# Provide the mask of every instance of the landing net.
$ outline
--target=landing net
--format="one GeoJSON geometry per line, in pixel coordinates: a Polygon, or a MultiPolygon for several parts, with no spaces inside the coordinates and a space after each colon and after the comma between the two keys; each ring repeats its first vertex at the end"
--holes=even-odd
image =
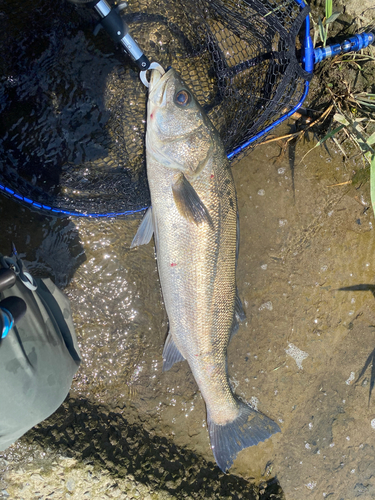
{"type": "MultiPolygon", "coordinates": [[[[114,45],[103,29],[95,38],[93,31],[99,19],[87,5],[76,6],[64,1],[39,0],[20,2],[2,0],[3,21],[0,36],[0,128],[0,184],[22,201],[55,208],[56,213],[60,211],[103,214],[135,211],[149,206],[149,194],[146,177],[144,145],[147,91],[140,81],[137,70],[128,56],[114,45]]],[[[303,3],[292,0],[129,0],[127,7],[121,11],[133,37],[150,60],[158,62],[164,67],[173,66],[193,91],[220,134],[229,155],[235,160],[248,153],[255,144],[264,139],[266,132],[301,103],[306,94],[308,75],[300,61],[304,34],[303,24],[308,12],[303,3]]]]}

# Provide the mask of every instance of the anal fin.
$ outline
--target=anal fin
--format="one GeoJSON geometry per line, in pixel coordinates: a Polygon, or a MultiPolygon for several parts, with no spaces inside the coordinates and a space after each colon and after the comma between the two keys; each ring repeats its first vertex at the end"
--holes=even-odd
{"type": "Polygon", "coordinates": [[[239,296],[238,290],[236,287],[235,311],[235,315],[238,321],[240,322],[246,319],[246,315],[243,308],[242,302],[239,296]]]}
{"type": "Polygon", "coordinates": [[[164,346],[163,355],[163,372],[167,371],[176,363],[185,360],[185,359],[175,344],[175,343],[170,332],[169,332],[164,346]]]}
{"type": "Polygon", "coordinates": [[[236,287],[235,308],[233,318],[232,327],[231,331],[230,340],[237,332],[239,327],[239,323],[243,321],[246,317],[241,300],[238,293],[238,289],[236,287]]]}

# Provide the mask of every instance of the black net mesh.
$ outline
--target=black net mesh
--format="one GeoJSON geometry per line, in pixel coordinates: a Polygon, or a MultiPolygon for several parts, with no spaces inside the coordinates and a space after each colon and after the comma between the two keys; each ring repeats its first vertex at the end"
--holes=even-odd
{"type": "MultiPolygon", "coordinates": [[[[114,44],[103,29],[95,38],[92,31],[99,19],[93,9],[86,6],[76,6],[64,1],[39,0],[20,2],[1,0],[2,28],[0,35],[0,64],[1,68],[0,101],[0,163],[1,183],[22,196],[50,206],[86,212],[107,212],[139,209],[150,204],[145,169],[144,143],[147,91],[138,78],[138,72],[128,56],[114,44]]],[[[307,12],[293,0],[129,0],[128,5],[122,12],[132,35],[149,59],[177,69],[192,90],[219,131],[228,152],[255,136],[295,106],[303,96],[305,76],[296,56],[299,32],[307,12]]]]}

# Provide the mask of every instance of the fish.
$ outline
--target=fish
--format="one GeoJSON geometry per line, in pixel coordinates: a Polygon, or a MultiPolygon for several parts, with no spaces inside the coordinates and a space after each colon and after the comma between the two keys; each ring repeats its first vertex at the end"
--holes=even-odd
{"type": "Polygon", "coordinates": [[[154,237],[158,269],[164,302],[169,322],[169,330],[163,350],[163,371],[168,371],[176,362],[187,361],[206,405],[208,431],[215,462],[224,473],[230,468],[239,451],[267,439],[281,430],[277,423],[254,409],[234,395],[228,379],[227,364],[227,346],[245,315],[236,285],[236,271],[239,248],[239,226],[236,191],[231,169],[219,134],[207,116],[193,93],[175,69],[171,68],[163,74],[156,69],[151,72],[147,110],[146,139],[146,159],[147,175],[151,197],[151,206],[146,213],[131,244],[132,248],[149,242],[154,237]]]}

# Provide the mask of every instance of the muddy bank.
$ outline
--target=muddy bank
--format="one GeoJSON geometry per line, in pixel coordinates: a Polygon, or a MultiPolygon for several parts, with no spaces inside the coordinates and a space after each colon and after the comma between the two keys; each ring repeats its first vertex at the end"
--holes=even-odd
{"type": "MultiPolygon", "coordinates": [[[[283,165],[277,167],[258,162],[246,181],[240,174],[239,189],[247,224],[246,235],[253,235],[241,247],[241,252],[250,254],[250,260],[240,258],[239,275],[244,277],[251,319],[249,351],[254,357],[252,375],[244,389],[247,399],[255,395],[262,404],[272,409],[272,416],[282,420],[282,435],[273,437],[273,469],[288,499],[313,498],[331,495],[335,498],[370,497],[374,490],[373,464],[374,408],[369,399],[371,375],[369,365],[374,346],[374,297],[372,293],[374,237],[373,232],[373,214],[369,207],[368,184],[358,189],[343,186],[329,187],[346,180],[361,164],[360,157],[357,165],[340,164],[338,153],[330,145],[328,153],[321,148],[313,151],[299,164],[299,159],[312,145],[307,144],[297,147],[293,189],[290,169],[283,165]],[[251,197],[244,195],[245,189],[251,197]]],[[[242,453],[246,464],[259,456],[258,452],[248,450],[242,453]]],[[[238,345],[236,353],[243,352],[244,345],[238,345]]],[[[239,340],[235,339],[229,349],[234,349],[239,340]]]]}
{"type": "MultiPolygon", "coordinates": [[[[362,27],[366,25],[374,25],[375,17],[375,12],[374,5],[372,0],[339,0],[333,3],[333,11],[340,11],[342,14],[339,19],[338,24],[346,23],[357,27],[362,27]]],[[[311,0],[308,4],[312,9],[312,13],[316,15],[320,14],[323,19],[325,8],[325,0],[311,0]]]]}
{"type": "MultiPolygon", "coordinates": [[[[131,488],[147,491],[176,498],[252,498],[282,498],[281,487],[287,499],[332,497],[370,498],[375,487],[373,473],[374,407],[369,395],[374,334],[373,258],[374,248],[373,215],[369,208],[369,187],[333,186],[347,180],[362,163],[344,164],[335,149],[317,148],[299,162],[314,143],[298,143],[292,155],[278,158],[280,151],[275,143],[258,148],[234,168],[240,210],[241,242],[238,269],[238,288],[248,317],[230,344],[228,354],[229,375],[236,393],[278,422],[283,432],[262,444],[242,451],[226,477],[214,465],[207,433],[204,404],[187,364],[178,362],[168,373],[162,373],[162,347],[168,327],[162,300],[152,245],[129,250],[139,220],[73,220],[71,263],[74,275],[65,291],[70,297],[83,360],[68,400],[58,412],[3,455],[1,487],[16,498],[35,498],[21,491],[20,470],[40,474],[49,493],[62,490],[68,495],[80,495],[81,489],[69,493],[66,484],[73,469],[87,476],[87,466],[106,473],[98,478],[102,488],[107,480],[119,484],[119,498],[132,498],[124,482],[131,476],[131,488]],[[69,473],[61,468],[59,455],[77,460],[69,473]],[[44,449],[45,455],[41,464],[28,459],[44,449]]],[[[33,215],[14,204],[10,213],[17,213],[16,223],[3,221],[4,233],[15,234],[17,246],[33,225],[33,215]]],[[[53,249],[62,235],[47,222],[40,244],[53,249]]],[[[45,270],[43,258],[25,250],[31,271],[45,270]]],[[[61,263],[49,261],[50,274],[56,274],[61,263]]],[[[94,485],[84,486],[95,499],[94,485]]],[[[109,485],[105,494],[113,495],[109,485]]]]}
{"type": "Polygon", "coordinates": [[[222,474],[214,464],[206,461],[190,450],[177,447],[171,440],[146,431],[140,418],[137,424],[131,425],[115,410],[81,399],[70,398],[54,416],[22,440],[22,444],[13,448],[2,462],[2,466],[8,469],[4,476],[4,487],[11,498],[51,498],[142,498],[152,499],[183,498],[269,498],[269,493],[281,491],[275,481],[265,482],[260,489],[268,494],[259,494],[259,489],[240,477],[222,474]]]}

